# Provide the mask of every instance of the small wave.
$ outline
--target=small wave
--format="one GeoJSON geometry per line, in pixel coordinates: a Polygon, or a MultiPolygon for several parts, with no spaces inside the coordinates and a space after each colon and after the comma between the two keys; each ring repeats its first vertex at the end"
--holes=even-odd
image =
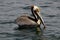
{"type": "Polygon", "coordinates": [[[56,17],[56,15],[48,15],[45,17],[56,17]]]}
{"type": "Polygon", "coordinates": [[[51,6],[39,6],[43,8],[49,7],[51,6]]]}
{"type": "Polygon", "coordinates": [[[13,33],[4,32],[0,33],[0,34],[4,36],[1,38],[8,37],[17,37],[21,35],[19,34],[13,33]],[[5,35],[6,35],[6,36],[5,37],[5,35]]]}
{"type": "Polygon", "coordinates": [[[25,6],[27,7],[22,7],[20,8],[27,10],[25,9],[30,9],[30,6],[25,6]]]}
{"type": "Polygon", "coordinates": [[[53,4],[53,2],[46,2],[43,4],[53,4]]]}
{"type": "Polygon", "coordinates": [[[2,22],[4,21],[0,22],[0,24],[9,24],[7,23],[11,24],[9,23],[15,23],[15,21],[8,21],[4,22],[6,21],[2,22]]]}
{"type": "Polygon", "coordinates": [[[55,7],[58,8],[60,11],[60,7],[55,7]]]}

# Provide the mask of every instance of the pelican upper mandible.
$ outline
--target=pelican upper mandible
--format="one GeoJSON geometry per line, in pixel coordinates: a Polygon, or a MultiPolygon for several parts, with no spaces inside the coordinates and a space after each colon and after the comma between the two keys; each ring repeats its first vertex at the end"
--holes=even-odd
{"type": "Polygon", "coordinates": [[[40,8],[38,6],[32,5],[31,8],[31,10],[33,17],[31,17],[27,15],[23,15],[19,17],[16,19],[16,23],[18,24],[19,28],[32,28],[36,26],[37,25],[41,25],[41,22],[44,26],[45,29],[45,25],[43,20],[40,14],[40,8]]]}

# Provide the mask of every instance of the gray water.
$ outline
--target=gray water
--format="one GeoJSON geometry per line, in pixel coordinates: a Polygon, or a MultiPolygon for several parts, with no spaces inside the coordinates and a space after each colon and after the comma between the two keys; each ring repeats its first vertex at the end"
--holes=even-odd
{"type": "Polygon", "coordinates": [[[60,0],[0,0],[0,40],[60,40],[60,0]],[[31,14],[29,6],[32,5],[34,5],[32,4],[39,6],[41,10],[41,14],[43,18],[46,25],[46,29],[43,31],[42,35],[38,35],[40,36],[36,35],[35,31],[31,30],[27,29],[29,30],[13,30],[18,27],[17,24],[14,23],[14,21],[17,17],[22,15],[24,13],[28,13],[30,15],[31,14]]]}

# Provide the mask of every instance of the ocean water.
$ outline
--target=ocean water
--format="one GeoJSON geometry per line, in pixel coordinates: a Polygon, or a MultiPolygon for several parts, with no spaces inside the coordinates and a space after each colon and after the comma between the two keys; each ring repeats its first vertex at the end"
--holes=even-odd
{"type": "Polygon", "coordinates": [[[60,0],[0,0],[0,40],[60,40],[60,0]],[[46,23],[46,28],[43,32],[43,33],[40,32],[39,34],[41,35],[37,35],[35,31],[30,29],[29,31],[29,29],[25,30],[26,29],[22,30],[16,30],[14,29],[18,27],[18,25],[14,22],[17,17],[22,15],[24,13],[28,13],[30,16],[31,12],[29,6],[31,5],[35,5],[39,6],[41,10],[41,14],[43,18],[45,25],[46,23]]]}

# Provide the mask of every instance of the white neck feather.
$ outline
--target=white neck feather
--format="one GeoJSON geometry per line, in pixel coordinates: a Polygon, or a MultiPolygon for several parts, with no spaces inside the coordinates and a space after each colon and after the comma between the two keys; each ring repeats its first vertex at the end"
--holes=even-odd
{"type": "Polygon", "coordinates": [[[39,24],[41,23],[40,19],[38,19],[37,24],[41,25],[39,24]]]}

